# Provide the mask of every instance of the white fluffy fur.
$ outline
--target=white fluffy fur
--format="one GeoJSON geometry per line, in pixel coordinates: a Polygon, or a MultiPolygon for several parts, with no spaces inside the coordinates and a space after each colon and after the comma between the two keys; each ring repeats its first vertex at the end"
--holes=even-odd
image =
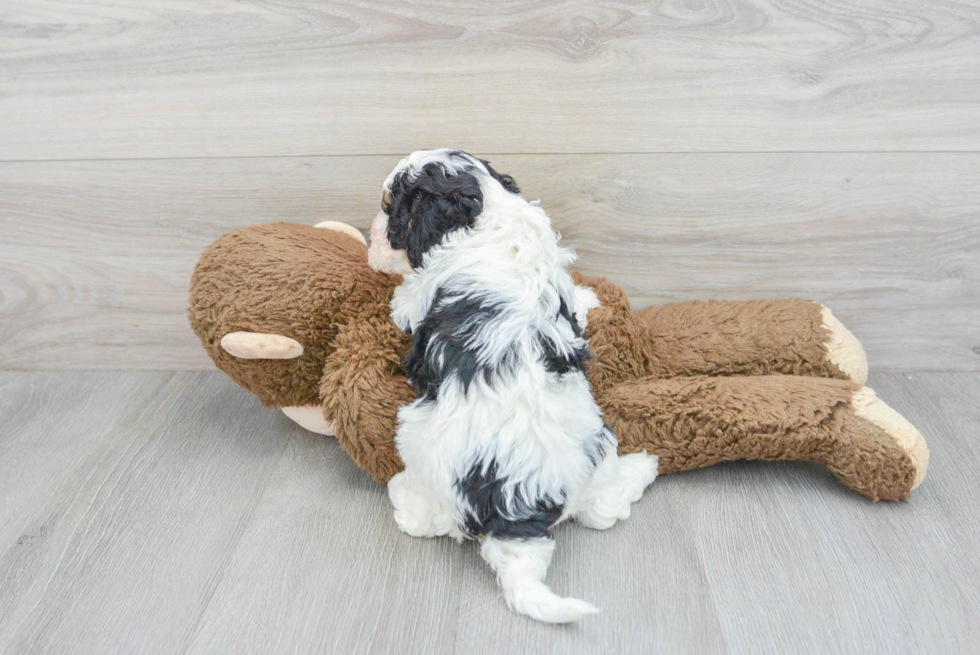
{"type": "MultiPolygon", "coordinates": [[[[415,536],[462,535],[460,528],[470,507],[455,485],[474,465],[494,459],[499,477],[518,482],[535,498],[564,498],[563,520],[574,515],[584,525],[602,530],[629,516],[630,506],[657,474],[657,457],[643,454],[618,459],[614,442],[606,446],[604,458],[596,466],[587,456],[587,448],[605,428],[584,373],[576,370],[562,375],[547,371],[541,360],[539,334],[551,335],[559,349],[583,345],[567,321],[556,319],[562,300],[582,323],[589,308],[599,304],[592,290],[575,290],[568,268],[576,256],[561,246],[544,210],[507,191],[473,158],[460,161],[443,150],[415,153],[402,161],[386,182],[386,190],[397,171],[411,171],[436,160],[452,171],[465,164],[480,182],[484,205],[472,229],[453,232],[425,255],[421,268],[408,273],[393,295],[391,317],[402,330],[417,328],[430,310],[439,290],[453,298],[478,298],[503,308],[498,317],[484,324],[469,345],[477,350],[480,363],[492,366],[519,352],[518,365],[498,375],[491,387],[479,374],[464,393],[463,385],[451,377],[444,382],[436,402],[417,401],[400,409],[397,445],[407,469],[389,482],[389,493],[395,507],[395,519],[402,530],[415,536]]],[[[567,622],[597,610],[583,601],[558,597],[542,583],[555,545],[552,539],[505,539],[489,536],[483,539],[481,554],[496,572],[510,608],[541,621],[567,622]]],[[[378,244],[386,262],[398,260],[384,252],[388,244],[378,244]]],[[[372,228],[373,241],[385,234],[372,228]]]]}
{"type": "Polygon", "coordinates": [[[490,537],[483,540],[480,553],[496,572],[499,583],[504,591],[505,599],[509,607],[517,612],[543,622],[564,623],[577,620],[586,615],[597,613],[598,609],[584,601],[572,598],[559,598],[543,582],[555,548],[555,542],[551,539],[533,539],[518,541],[501,540],[490,537]]]}

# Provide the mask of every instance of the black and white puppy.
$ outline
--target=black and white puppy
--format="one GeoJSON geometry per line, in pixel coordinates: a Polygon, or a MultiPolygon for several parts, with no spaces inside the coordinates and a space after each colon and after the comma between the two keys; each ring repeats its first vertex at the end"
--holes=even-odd
{"type": "Polygon", "coordinates": [[[544,210],[522,198],[514,180],[493,170],[488,163],[456,150],[417,151],[400,162],[384,183],[382,210],[373,224],[369,262],[377,269],[404,274],[404,281],[394,292],[391,315],[398,327],[413,334],[413,348],[403,364],[420,398],[400,409],[396,443],[406,468],[387,485],[400,529],[414,536],[448,536],[482,540],[481,555],[495,570],[510,608],[544,622],[569,622],[598,610],[582,600],[558,597],[543,582],[555,546],[549,528],[569,516],[591,528],[604,529],[629,516],[630,506],[657,475],[657,457],[640,454],[618,457],[616,437],[603,421],[583,370],[591,354],[583,337],[584,315],[599,302],[590,290],[576,290],[568,269],[576,256],[561,245],[544,210]]]}

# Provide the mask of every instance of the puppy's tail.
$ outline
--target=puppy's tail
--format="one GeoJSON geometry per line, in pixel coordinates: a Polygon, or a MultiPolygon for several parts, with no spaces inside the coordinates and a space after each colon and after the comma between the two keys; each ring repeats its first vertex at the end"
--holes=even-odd
{"type": "Polygon", "coordinates": [[[498,581],[504,592],[507,604],[514,611],[540,621],[554,623],[567,623],[600,611],[592,605],[579,599],[560,597],[543,583],[555,546],[554,540],[550,538],[516,539],[504,539],[488,536],[481,543],[481,555],[497,573],[498,581]]]}

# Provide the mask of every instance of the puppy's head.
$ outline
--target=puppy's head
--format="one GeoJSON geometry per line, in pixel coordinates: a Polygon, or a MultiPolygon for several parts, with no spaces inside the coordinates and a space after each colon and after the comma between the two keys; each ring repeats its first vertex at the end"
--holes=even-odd
{"type": "Polygon", "coordinates": [[[398,164],[384,183],[381,210],[370,227],[371,244],[368,254],[369,265],[376,270],[406,275],[421,265],[426,252],[443,241],[446,236],[458,230],[472,227],[484,205],[486,185],[497,185],[508,193],[519,194],[520,190],[512,177],[500,174],[490,167],[489,163],[457,150],[439,149],[412,153],[398,164]]]}

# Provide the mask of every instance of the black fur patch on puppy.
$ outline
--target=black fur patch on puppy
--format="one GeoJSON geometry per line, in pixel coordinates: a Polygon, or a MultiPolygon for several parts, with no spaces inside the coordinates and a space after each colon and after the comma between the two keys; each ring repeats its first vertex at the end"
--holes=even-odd
{"type": "Polygon", "coordinates": [[[477,297],[457,297],[447,301],[445,293],[440,289],[437,293],[429,312],[414,331],[412,347],[403,364],[407,377],[419,395],[428,401],[435,400],[444,381],[454,374],[462,384],[464,393],[477,375],[482,375],[485,382],[492,386],[494,375],[508,360],[491,365],[479,362],[475,336],[480,327],[498,317],[502,311],[498,305],[477,297]]]}
{"type": "Polygon", "coordinates": [[[489,161],[480,159],[480,161],[485,167],[491,176],[496,180],[509,192],[515,194],[520,194],[520,188],[512,176],[505,174],[498,173],[495,169],[492,168],[489,161]]]}
{"type": "Polygon", "coordinates": [[[561,353],[550,338],[541,337],[539,341],[543,351],[542,360],[547,371],[561,375],[573,371],[584,371],[587,362],[593,358],[591,352],[587,347],[574,349],[571,353],[561,353]]]}
{"type": "Polygon", "coordinates": [[[603,427],[595,440],[587,442],[584,446],[585,452],[594,468],[599,462],[604,459],[609,448],[615,449],[618,444],[618,440],[615,434],[607,424],[603,422],[603,427]]]}
{"type": "MultiPolygon", "coordinates": [[[[561,375],[572,371],[584,371],[587,362],[591,360],[593,356],[588,346],[573,349],[569,352],[562,352],[551,339],[541,336],[539,342],[543,352],[542,359],[546,369],[550,372],[561,375]]],[[[582,330],[564,299],[562,297],[558,314],[556,318],[568,322],[575,337],[582,337],[582,330]]]]}
{"type": "Polygon", "coordinates": [[[584,335],[581,327],[573,315],[564,297],[560,297],[560,305],[558,314],[558,318],[562,318],[569,323],[575,336],[580,338],[584,335]]]}
{"type": "Polygon", "coordinates": [[[447,234],[457,230],[472,227],[483,206],[483,195],[476,177],[468,172],[449,173],[440,163],[434,162],[425,165],[411,176],[403,172],[395,176],[391,184],[390,197],[386,202],[385,212],[389,217],[387,235],[391,247],[396,250],[406,250],[409,261],[414,269],[420,267],[425,253],[431,248],[439,244],[447,234]]]}
{"type": "Polygon", "coordinates": [[[509,507],[504,487],[513,484],[505,477],[498,477],[496,460],[491,460],[487,466],[478,461],[464,477],[456,481],[456,488],[469,505],[462,529],[469,538],[491,536],[514,539],[550,538],[549,528],[560,519],[564,506],[564,499],[557,501],[550,498],[529,498],[526,489],[519,482],[512,494],[513,499],[509,507]]]}

